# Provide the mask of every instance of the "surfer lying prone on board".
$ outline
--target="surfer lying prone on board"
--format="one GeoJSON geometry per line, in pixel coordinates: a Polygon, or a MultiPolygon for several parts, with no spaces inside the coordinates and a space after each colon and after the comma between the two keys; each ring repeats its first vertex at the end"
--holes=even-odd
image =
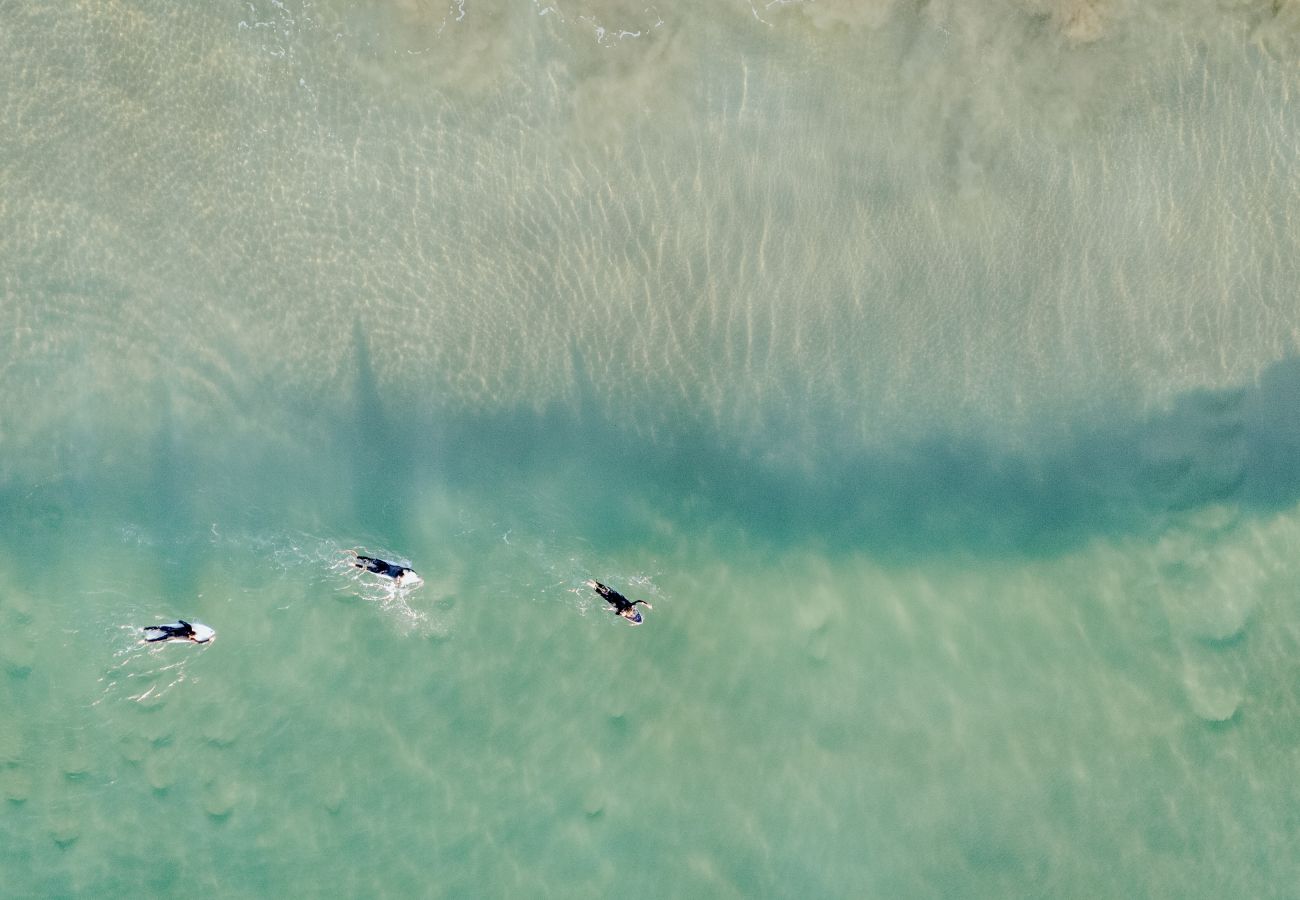
{"type": "Polygon", "coordinates": [[[353,566],[378,575],[392,579],[398,586],[415,585],[422,583],[421,577],[416,573],[412,569],[377,558],[359,554],[353,549],[354,559],[352,563],[353,566]]]}
{"type": "Polygon", "coordinates": [[[142,629],[145,642],[151,643],[169,641],[188,641],[198,643],[205,643],[215,637],[215,630],[203,624],[194,625],[181,619],[177,623],[147,626],[142,629]]]}
{"type": "Polygon", "coordinates": [[[654,609],[647,601],[641,600],[631,601],[616,591],[596,581],[586,581],[587,585],[592,588],[613,607],[612,611],[624,618],[634,625],[642,623],[643,618],[635,608],[638,604],[644,605],[649,609],[654,609]]]}

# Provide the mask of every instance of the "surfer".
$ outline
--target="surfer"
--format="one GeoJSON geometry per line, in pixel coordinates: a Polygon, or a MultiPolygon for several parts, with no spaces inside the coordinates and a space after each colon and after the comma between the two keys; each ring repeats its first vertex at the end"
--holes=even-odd
{"type": "Polygon", "coordinates": [[[613,612],[629,621],[633,625],[642,623],[643,618],[635,608],[638,604],[644,605],[649,609],[653,609],[652,605],[643,600],[631,601],[616,591],[596,581],[590,580],[584,583],[593,589],[613,607],[613,612]]]}
{"type": "Polygon", "coordinates": [[[168,641],[179,641],[183,640],[198,643],[205,643],[215,637],[215,631],[208,626],[200,624],[195,625],[180,619],[177,623],[148,626],[142,629],[145,641],[150,643],[168,641]]]}
{"type": "Polygon", "coordinates": [[[359,554],[353,549],[354,559],[351,564],[357,568],[392,579],[398,586],[420,584],[423,580],[412,569],[377,558],[359,554]]]}

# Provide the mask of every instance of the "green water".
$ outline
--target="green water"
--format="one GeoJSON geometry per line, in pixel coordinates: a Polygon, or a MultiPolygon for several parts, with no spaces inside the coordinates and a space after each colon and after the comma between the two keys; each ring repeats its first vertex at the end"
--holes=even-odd
{"type": "Polygon", "coordinates": [[[1293,3],[1030,0],[763,3],[499,2],[0,2],[0,896],[729,897],[1290,897],[1300,876],[1300,700],[1300,169],[1300,22],[1293,3]],[[347,568],[349,547],[410,561],[426,584],[395,593],[347,568]],[[211,646],[142,647],[134,628],[183,616],[218,629],[211,646]],[[582,584],[594,577],[654,604],[641,628],[616,621],[582,584]]]}

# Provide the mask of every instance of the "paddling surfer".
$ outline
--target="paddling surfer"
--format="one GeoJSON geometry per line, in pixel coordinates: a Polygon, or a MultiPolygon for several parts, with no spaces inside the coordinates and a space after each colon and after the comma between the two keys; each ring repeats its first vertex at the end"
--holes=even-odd
{"type": "Polygon", "coordinates": [[[378,575],[392,579],[398,586],[420,584],[422,580],[419,575],[409,568],[374,557],[362,555],[353,550],[354,559],[351,563],[353,566],[378,575]]]}
{"type": "Polygon", "coordinates": [[[638,604],[644,605],[649,609],[653,609],[651,604],[643,600],[630,600],[618,592],[599,582],[590,580],[584,583],[594,590],[611,605],[613,612],[629,621],[633,625],[642,624],[643,618],[635,608],[638,604]]]}
{"type": "Polygon", "coordinates": [[[215,631],[208,626],[200,624],[194,625],[184,620],[179,620],[175,623],[154,625],[143,628],[145,642],[152,643],[167,641],[188,641],[196,643],[205,643],[211,640],[215,635],[215,631]]]}

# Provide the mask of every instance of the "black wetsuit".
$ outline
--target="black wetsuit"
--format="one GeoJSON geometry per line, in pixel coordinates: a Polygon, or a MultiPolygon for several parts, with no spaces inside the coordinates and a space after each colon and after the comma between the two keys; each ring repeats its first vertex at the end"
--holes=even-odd
{"type": "Polygon", "coordinates": [[[189,638],[194,636],[195,632],[190,624],[181,619],[177,625],[159,625],[149,626],[144,630],[161,632],[158,636],[146,637],[146,642],[155,642],[167,640],[171,638],[189,638]]]}
{"type": "Polygon", "coordinates": [[[376,558],[358,555],[353,565],[373,573],[396,579],[400,578],[407,574],[412,573],[411,569],[404,567],[376,558]]]}

